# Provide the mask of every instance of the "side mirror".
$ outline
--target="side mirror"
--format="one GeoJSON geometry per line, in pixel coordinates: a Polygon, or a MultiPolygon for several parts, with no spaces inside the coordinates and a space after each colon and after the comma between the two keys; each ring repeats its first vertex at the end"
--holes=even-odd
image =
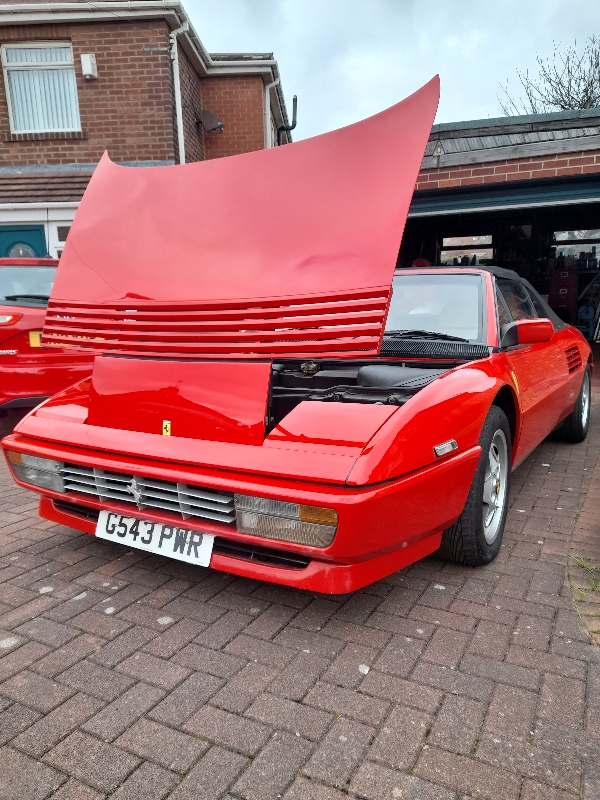
{"type": "Polygon", "coordinates": [[[554,333],[554,327],[552,323],[549,319],[529,319],[522,320],[501,326],[500,333],[500,347],[505,348],[520,345],[550,342],[554,333]]]}

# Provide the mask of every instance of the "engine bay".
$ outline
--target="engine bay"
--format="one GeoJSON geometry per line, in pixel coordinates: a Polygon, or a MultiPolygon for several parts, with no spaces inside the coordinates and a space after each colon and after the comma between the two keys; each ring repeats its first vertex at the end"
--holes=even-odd
{"type": "Polygon", "coordinates": [[[445,362],[442,367],[439,362],[416,361],[412,362],[390,361],[341,362],[321,361],[290,361],[273,363],[268,415],[268,430],[272,429],[301,401],[402,405],[424,387],[460,363],[445,362]]]}

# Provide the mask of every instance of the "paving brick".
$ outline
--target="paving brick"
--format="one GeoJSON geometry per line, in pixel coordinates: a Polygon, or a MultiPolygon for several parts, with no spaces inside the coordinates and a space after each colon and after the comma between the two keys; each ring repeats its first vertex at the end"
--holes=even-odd
{"type": "Polygon", "coordinates": [[[56,606],[58,601],[45,595],[37,598],[27,603],[0,616],[0,628],[11,630],[40,615],[56,606]]]}
{"type": "MultiPolygon", "coordinates": [[[[450,606],[450,616],[460,618],[459,614],[471,618],[472,622],[479,619],[483,619],[503,625],[513,626],[517,617],[516,613],[503,607],[496,603],[492,605],[484,605],[465,601],[459,598],[450,606]]],[[[444,626],[451,627],[449,624],[444,626]]]]}
{"type": "Polygon", "coordinates": [[[264,641],[248,636],[244,634],[240,634],[225,647],[225,651],[229,653],[249,660],[253,660],[263,664],[277,668],[281,668],[291,661],[294,655],[290,650],[280,645],[273,642],[264,641]]]}
{"type": "Polygon", "coordinates": [[[82,590],[75,596],[46,612],[45,616],[55,621],[64,623],[76,616],[106,599],[106,595],[97,591],[91,590],[82,590]]]}
{"type": "Polygon", "coordinates": [[[335,618],[339,620],[360,625],[364,624],[370,615],[381,603],[381,598],[369,594],[363,591],[359,591],[350,596],[350,597],[335,614],[335,618]]]}
{"type": "Polygon", "coordinates": [[[458,665],[467,646],[470,636],[466,634],[462,634],[456,631],[438,628],[422,654],[422,660],[428,661],[454,668],[458,665]]]}
{"type": "Polygon", "coordinates": [[[292,660],[268,686],[270,692],[292,700],[301,700],[307,692],[317,681],[322,674],[329,666],[329,661],[318,656],[300,652],[292,660]]]}
{"type": "Polygon", "coordinates": [[[467,654],[461,664],[461,670],[472,674],[532,690],[537,690],[540,683],[540,676],[539,671],[482,657],[467,654]]]}
{"type": "Polygon", "coordinates": [[[455,800],[456,793],[423,780],[371,762],[365,762],[360,767],[350,783],[350,792],[372,800],[381,800],[385,798],[400,798],[404,800],[455,800]]]}
{"type": "Polygon", "coordinates": [[[73,731],[83,722],[97,712],[101,704],[93,698],[83,694],[78,694],[68,699],[29,728],[15,739],[12,744],[16,748],[35,758],[39,758],[59,741],[73,731]]]}
{"type": "Polygon", "coordinates": [[[457,595],[457,599],[472,603],[487,604],[494,590],[494,583],[474,578],[467,579],[457,595]]]}
{"type": "Polygon", "coordinates": [[[44,756],[44,761],[50,765],[101,791],[109,792],[117,788],[134,769],[140,763],[139,759],[113,746],[102,742],[86,734],[76,731],[60,743],[44,756]]]}
{"type": "Polygon", "coordinates": [[[178,783],[178,778],[171,772],[149,762],[143,762],[111,796],[111,800],[141,800],[163,800],[175,787],[178,783]]]}
{"type": "Polygon", "coordinates": [[[547,649],[551,636],[554,623],[550,620],[541,619],[538,617],[531,617],[522,613],[518,619],[518,623],[517,627],[513,632],[514,641],[518,646],[543,651],[547,649]]]}
{"type": "Polygon", "coordinates": [[[579,793],[575,794],[569,793],[563,791],[538,782],[526,779],[523,784],[521,800],[579,800],[579,793]]]}
{"type": "Polygon", "coordinates": [[[108,742],[112,741],[143,715],[155,706],[164,696],[164,692],[156,687],[142,683],[137,683],[81,725],[82,730],[92,734],[103,740],[108,742]]]}
{"type": "Polygon", "coordinates": [[[99,650],[104,642],[104,640],[98,638],[87,634],[82,635],[50,653],[45,657],[37,662],[33,668],[35,671],[48,677],[52,677],[66,670],[87,656],[99,650]]]}
{"type": "Polygon", "coordinates": [[[37,721],[41,717],[40,713],[17,703],[11,704],[9,700],[5,701],[6,707],[0,714],[0,746],[5,744],[37,721]]]}
{"type": "Polygon", "coordinates": [[[522,648],[513,644],[509,650],[506,658],[506,662],[515,664],[533,669],[537,669],[543,672],[551,672],[567,677],[581,680],[585,680],[586,672],[586,664],[582,661],[577,660],[539,651],[522,648]]]}
{"type": "Polygon", "coordinates": [[[198,602],[187,597],[181,596],[172,601],[160,610],[165,614],[178,619],[184,617],[208,625],[212,623],[225,613],[223,609],[215,606],[210,606],[203,602],[198,602]]]}
{"type": "Polygon", "coordinates": [[[579,785],[581,778],[581,765],[578,759],[567,753],[554,751],[546,748],[539,748],[527,742],[511,741],[487,734],[483,734],[477,749],[477,758],[495,766],[509,771],[514,775],[521,775],[545,782],[568,791],[571,787],[579,785]]]}
{"type": "Polygon", "coordinates": [[[300,650],[303,652],[308,652],[321,657],[331,659],[344,648],[344,642],[326,635],[322,632],[317,633],[296,628],[291,624],[277,635],[275,642],[286,648],[300,650]]]}
{"type": "Polygon", "coordinates": [[[229,611],[203,630],[195,639],[195,643],[205,647],[218,650],[222,648],[242,631],[243,631],[253,618],[252,616],[232,611],[229,611]]]}
{"type": "Polygon", "coordinates": [[[41,712],[46,713],[50,711],[75,693],[73,690],[42,676],[27,670],[24,670],[0,685],[0,693],[14,700],[41,712]]]}
{"type": "Polygon", "coordinates": [[[348,688],[357,688],[368,672],[380,652],[375,648],[349,643],[337,657],[323,676],[323,680],[348,688]]]}
{"type": "Polygon", "coordinates": [[[487,620],[480,620],[468,649],[469,653],[486,657],[498,660],[503,660],[512,640],[513,628],[505,625],[501,625],[487,620]]]}
{"type": "Polygon", "coordinates": [[[143,647],[144,651],[160,658],[169,659],[177,652],[194,639],[203,628],[203,624],[194,620],[182,619],[163,633],[152,640],[148,644],[143,647]]]}
{"type": "Polygon", "coordinates": [[[205,705],[196,712],[183,726],[185,730],[206,740],[240,751],[243,755],[254,756],[263,746],[271,736],[272,728],[209,705],[205,705]]]}
{"type": "MultiPolygon", "coordinates": [[[[278,674],[277,670],[251,661],[239,672],[235,675],[214,695],[212,703],[230,711],[240,713],[246,710],[257,697],[264,691],[274,685],[274,681],[278,674]]],[[[285,671],[280,674],[285,675],[285,671]]]]}
{"type": "Polygon", "coordinates": [[[552,674],[544,674],[540,694],[538,709],[539,718],[548,722],[576,728],[582,727],[585,704],[585,696],[586,686],[584,682],[552,674]]]}
{"type": "Polygon", "coordinates": [[[333,715],[311,707],[268,694],[264,693],[252,704],[246,712],[247,715],[262,722],[293,733],[297,733],[311,740],[318,740],[326,730],[333,719],[333,715]]]}
{"type": "Polygon", "coordinates": [[[137,651],[156,636],[156,632],[140,627],[134,627],[123,633],[103,647],[96,653],[92,657],[95,662],[107,667],[114,667],[133,653],[137,651]]]}
{"type": "Polygon", "coordinates": [[[284,800],[347,800],[348,794],[339,791],[329,786],[325,786],[303,777],[298,777],[284,795],[284,800]]]}
{"type": "Polygon", "coordinates": [[[187,734],[162,725],[156,722],[140,718],[115,741],[116,746],[134,753],[144,759],[152,761],[166,768],[181,773],[187,773],[195,762],[207,751],[209,745],[187,734]]]}
{"type": "Polygon", "coordinates": [[[485,711],[485,707],[481,702],[455,695],[447,695],[434,723],[427,743],[463,755],[470,755],[478,738],[485,711]]]}
{"type": "Polygon", "coordinates": [[[177,727],[185,721],[212,696],[223,683],[219,678],[201,673],[193,673],[171,692],[149,712],[149,716],[165,724],[177,727]]]}
{"type": "Polygon", "coordinates": [[[19,647],[15,650],[0,658],[0,681],[4,680],[30,665],[43,657],[49,652],[49,648],[45,645],[35,642],[29,642],[19,647]]]}
{"type": "Polygon", "coordinates": [[[311,603],[298,613],[294,620],[294,626],[315,632],[321,630],[323,626],[327,621],[340,607],[340,603],[335,601],[322,598],[315,598],[311,603]]]}
{"type": "Polygon", "coordinates": [[[297,613],[296,609],[281,605],[274,604],[267,609],[249,624],[244,633],[261,638],[270,639],[274,636],[287,624],[295,617],[297,613]]]}
{"type": "Polygon", "coordinates": [[[339,718],[333,725],[304,768],[304,773],[311,778],[330,784],[340,789],[345,788],[350,777],[361,760],[375,733],[375,729],[347,719],[339,718]]]}
{"type": "Polygon", "coordinates": [[[84,660],[58,676],[59,681],[69,687],[86,693],[101,700],[109,702],[116,698],[135,682],[129,677],[104,668],[88,660],[84,660]]]}
{"type": "Polygon", "coordinates": [[[411,680],[443,690],[462,695],[486,702],[491,697],[493,684],[490,679],[483,678],[457,671],[450,670],[443,666],[422,662],[416,666],[411,676],[411,680]]]}
{"type": "Polygon", "coordinates": [[[269,742],[233,787],[233,792],[248,800],[272,800],[280,795],[289,783],[300,770],[311,754],[313,747],[310,743],[303,739],[290,734],[278,733],[269,742]]]}
{"type": "MultiPolygon", "coordinates": [[[[172,656],[172,662],[194,670],[202,671],[223,678],[230,677],[240,670],[244,664],[244,660],[227,653],[216,651],[191,643],[172,656]]],[[[260,645],[265,643],[254,640],[260,645]]]]}
{"type": "Polygon", "coordinates": [[[421,596],[418,601],[418,605],[425,606],[441,610],[448,610],[459,591],[459,587],[440,582],[445,580],[444,576],[439,576],[439,583],[437,580],[431,585],[427,589],[421,596]]]}
{"type": "Polygon", "coordinates": [[[352,718],[369,725],[377,726],[382,722],[389,708],[389,703],[385,701],[326,683],[319,683],[305,696],[304,703],[337,714],[352,718]]]}
{"type": "Polygon", "coordinates": [[[485,732],[502,736],[508,738],[512,741],[527,740],[533,725],[533,719],[538,697],[535,693],[517,687],[497,684],[494,689],[494,693],[486,716],[483,728],[485,732]]]}
{"type": "Polygon", "coordinates": [[[221,796],[239,775],[249,762],[247,758],[214,745],[189,773],[169,797],[169,800],[215,800],[221,796]]]}
{"type": "Polygon", "coordinates": [[[52,647],[59,647],[65,644],[79,635],[78,630],[42,617],[39,617],[29,621],[15,630],[15,632],[23,635],[52,647]]]}
{"type": "Polygon", "coordinates": [[[105,794],[97,791],[72,778],[61,786],[59,790],[52,795],[52,800],[104,800],[105,794]]]}
{"type": "Polygon", "coordinates": [[[360,687],[360,692],[414,708],[432,712],[436,711],[442,699],[442,692],[401,678],[372,670],[365,678],[360,687]]]}
{"type": "Polygon", "coordinates": [[[414,770],[416,775],[429,780],[438,782],[454,789],[492,800],[516,800],[519,796],[521,780],[518,776],[492,766],[474,761],[468,758],[441,750],[437,748],[424,749],[414,770]]]}
{"type": "Polygon", "coordinates": [[[376,668],[381,671],[397,675],[401,677],[407,677],[417,661],[423,649],[424,645],[422,641],[418,640],[414,640],[409,637],[395,635],[385,648],[375,664],[376,668]]]}
{"type": "Polygon", "coordinates": [[[600,768],[597,763],[590,763],[585,765],[582,783],[582,800],[595,800],[600,794],[600,768]]]}
{"type": "Polygon", "coordinates": [[[371,615],[368,621],[370,627],[369,634],[373,628],[382,631],[392,633],[396,633],[413,638],[428,640],[438,627],[430,623],[425,623],[418,620],[408,619],[381,613],[377,611],[371,615]]]}
{"type": "MultiPolygon", "coordinates": [[[[358,625],[338,618],[333,618],[327,622],[323,629],[323,635],[341,639],[345,642],[350,642],[368,647],[373,647],[377,649],[381,649],[387,644],[391,637],[387,631],[380,630],[369,627],[358,625]]],[[[371,625],[371,618],[369,618],[369,626],[371,625]]]]}
{"type": "Polygon", "coordinates": [[[72,617],[69,624],[86,632],[105,639],[111,640],[118,636],[131,627],[130,623],[118,618],[113,615],[108,615],[89,609],[84,612],[74,617],[72,617]]]}
{"type": "Polygon", "coordinates": [[[398,705],[393,708],[385,721],[368,753],[368,758],[382,763],[390,767],[398,769],[409,769],[413,764],[426,738],[432,719],[428,713],[398,705]]]}
{"type": "Polygon", "coordinates": [[[139,680],[154,684],[165,689],[172,689],[185,678],[189,675],[189,670],[171,661],[166,661],[146,653],[141,652],[131,656],[118,664],[117,669],[139,680]]]}
{"type": "Polygon", "coordinates": [[[0,789],[2,800],[43,800],[64,782],[65,777],[52,768],[34,761],[26,756],[5,746],[0,751],[0,762],[2,766],[0,777],[0,789]]]}

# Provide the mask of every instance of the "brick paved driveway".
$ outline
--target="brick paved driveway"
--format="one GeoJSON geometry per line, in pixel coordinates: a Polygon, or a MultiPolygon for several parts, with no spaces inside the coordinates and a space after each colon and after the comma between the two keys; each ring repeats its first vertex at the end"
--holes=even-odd
{"type": "Polygon", "coordinates": [[[37,518],[35,496],[12,485],[4,466],[0,470],[0,800],[158,799],[341,800],[352,796],[374,800],[455,800],[478,797],[496,800],[567,800],[600,798],[600,648],[590,645],[572,603],[566,577],[570,541],[600,449],[600,404],[596,395],[595,427],[586,443],[574,447],[547,441],[515,472],[505,544],[495,564],[483,569],[460,568],[431,558],[350,596],[324,597],[194,568],[122,548],[37,518]]]}

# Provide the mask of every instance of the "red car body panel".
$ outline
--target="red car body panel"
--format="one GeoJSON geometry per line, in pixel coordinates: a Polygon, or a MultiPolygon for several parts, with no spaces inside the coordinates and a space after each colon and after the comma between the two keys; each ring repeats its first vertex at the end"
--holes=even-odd
{"type": "MultiPolygon", "coordinates": [[[[97,352],[92,376],[61,392],[29,414],[3,442],[5,450],[51,459],[92,473],[153,481],[336,511],[337,528],[329,546],[319,547],[250,534],[217,520],[186,519],[186,527],[216,536],[211,568],[330,594],[355,590],[437,550],[443,531],[460,517],[479,462],[481,430],[492,403],[501,403],[510,417],[515,465],[573,409],[591,349],[575,328],[554,329],[550,341],[501,349],[493,274],[481,268],[460,269],[481,283],[482,343],[473,357],[384,358],[380,351],[399,241],[437,100],[437,81],[401,104],[356,126],[282,148],[204,164],[131,171],[104,161],[95,174],[73,225],[55,284],[44,334],[47,341],[79,343],[83,351],[97,352]],[[296,360],[300,384],[314,373],[313,359],[346,370],[356,363],[436,367],[435,376],[404,403],[320,401],[309,394],[268,424],[278,359],[296,360]],[[264,548],[305,562],[294,569],[230,554],[236,546],[264,548]],[[291,191],[291,201],[281,199],[276,223],[263,209],[271,207],[279,186],[291,191]],[[457,449],[438,457],[433,447],[455,439],[457,449]]],[[[100,509],[174,526],[182,524],[182,516],[161,506],[135,506],[134,499],[40,489],[42,516],[94,534],[100,509]]],[[[531,339],[540,338],[545,326],[537,322],[529,328],[531,339]]],[[[437,269],[411,270],[412,274],[457,272],[437,269]]]]}
{"type": "Polygon", "coordinates": [[[379,350],[399,244],[439,97],[439,79],[435,79],[403,102],[358,124],[287,146],[182,166],[136,169],[117,166],[104,156],[93,175],[70,232],[53,289],[44,334],[45,340],[63,342],[71,336],[85,337],[94,350],[214,358],[242,355],[245,359],[289,355],[367,356],[379,350]]]}
{"type": "MultiPolygon", "coordinates": [[[[10,407],[25,407],[35,405],[44,398],[49,397],[78,381],[91,372],[93,358],[79,349],[39,346],[39,337],[43,328],[46,311],[45,307],[32,305],[4,304],[0,301],[0,316],[16,316],[16,321],[7,325],[0,324],[0,408],[8,403],[10,407]]],[[[53,267],[59,265],[56,259],[24,259],[2,258],[0,262],[0,269],[7,266],[30,267],[48,266],[53,267]]]]}

